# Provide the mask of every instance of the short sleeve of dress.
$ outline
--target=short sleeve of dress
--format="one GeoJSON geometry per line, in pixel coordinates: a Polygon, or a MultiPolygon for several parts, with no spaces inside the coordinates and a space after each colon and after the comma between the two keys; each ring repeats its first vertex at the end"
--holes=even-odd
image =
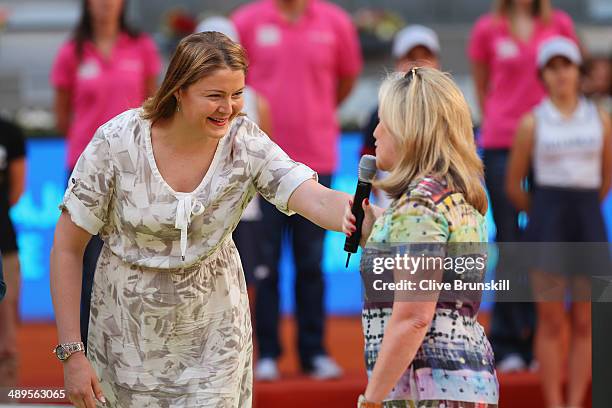
{"type": "Polygon", "coordinates": [[[4,135],[7,140],[7,161],[10,162],[22,158],[26,156],[26,148],[24,139],[23,132],[20,127],[17,126],[10,122],[6,122],[5,131],[6,132],[4,135]]]}
{"type": "MultiPolygon", "coordinates": [[[[391,219],[389,224],[388,237],[391,253],[395,256],[408,256],[413,257],[424,256],[436,258],[445,258],[447,251],[447,243],[449,235],[447,222],[444,216],[437,211],[433,200],[423,197],[404,196],[390,214],[391,219]]],[[[423,276],[423,271],[414,276],[423,276]]]]}
{"type": "Polygon", "coordinates": [[[351,77],[358,76],[362,68],[363,64],[358,34],[349,16],[345,14],[342,10],[338,9],[336,21],[337,45],[338,43],[336,59],[337,57],[337,72],[340,77],[351,77]]]}
{"type": "Polygon", "coordinates": [[[580,41],[576,32],[574,23],[572,19],[568,14],[563,11],[559,10],[555,10],[554,15],[554,19],[557,26],[560,34],[572,40],[577,44],[580,44],[580,41]]]}
{"type": "Polygon", "coordinates": [[[68,186],[59,209],[68,211],[73,222],[91,234],[95,236],[107,222],[108,218],[107,214],[110,201],[113,194],[114,182],[114,172],[110,157],[110,145],[102,130],[98,129],[90,142],[80,157],[70,178],[68,186]]]}
{"type": "Polygon", "coordinates": [[[490,15],[485,15],[477,21],[472,31],[469,39],[467,52],[470,59],[474,62],[486,63],[487,64],[491,62],[492,56],[490,37],[490,33],[493,22],[490,15]]]}
{"type": "Polygon", "coordinates": [[[274,205],[282,212],[288,215],[295,213],[288,209],[288,202],[291,195],[296,188],[304,182],[310,179],[318,180],[317,174],[306,165],[293,161],[287,154],[253,123],[249,121],[248,125],[244,127],[244,136],[249,163],[251,177],[257,191],[268,201],[274,205]]]}
{"type": "Polygon", "coordinates": [[[449,234],[449,230],[448,223],[445,217],[436,210],[435,205],[432,200],[424,197],[414,196],[402,198],[399,204],[392,213],[389,234],[389,241],[393,243],[407,244],[412,243],[438,243],[447,242],[449,234]]]}
{"type": "Polygon", "coordinates": [[[74,42],[70,41],[61,46],[53,63],[50,75],[51,84],[57,89],[72,90],[75,84],[76,76],[76,72],[78,64],[77,57],[75,51],[75,47],[74,42]]]}

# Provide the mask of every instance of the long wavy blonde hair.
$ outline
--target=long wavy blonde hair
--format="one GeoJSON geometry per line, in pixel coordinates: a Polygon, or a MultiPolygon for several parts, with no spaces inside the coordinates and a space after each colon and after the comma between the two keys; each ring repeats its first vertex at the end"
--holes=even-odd
{"type": "Polygon", "coordinates": [[[407,73],[392,73],[384,80],[379,92],[379,114],[381,122],[395,139],[400,153],[400,158],[391,170],[389,176],[375,184],[394,198],[398,198],[406,191],[411,182],[427,176],[432,176],[445,180],[451,190],[462,193],[468,202],[483,215],[487,210],[487,199],[482,185],[483,165],[477,153],[473,132],[470,112],[464,96],[448,74],[432,68],[419,68],[407,73]]]}

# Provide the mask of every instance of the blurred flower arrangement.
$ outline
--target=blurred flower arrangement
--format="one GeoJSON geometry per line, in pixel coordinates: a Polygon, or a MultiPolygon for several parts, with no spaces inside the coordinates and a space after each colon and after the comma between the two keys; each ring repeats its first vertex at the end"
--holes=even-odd
{"type": "Polygon", "coordinates": [[[364,56],[369,57],[388,55],[393,37],[397,31],[404,27],[406,23],[402,17],[398,14],[388,10],[371,8],[360,8],[354,14],[353,19],[358,31],[364,56]]]}
{"type": "Polygon", "coordinates": [[[168,10],[163,14],[162,23],[157,39],[162,50],[167,54],[172,53],[179,41],[184,37],[192,33],[196,27],[197,22],[193,16],[186,10],[182,8],[177,7],[168,10]]]}

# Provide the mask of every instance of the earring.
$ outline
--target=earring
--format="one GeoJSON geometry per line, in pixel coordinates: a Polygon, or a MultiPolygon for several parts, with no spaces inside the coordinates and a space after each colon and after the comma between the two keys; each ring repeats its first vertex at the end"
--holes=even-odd
{"type": "Polygon", "coordinates": [[[177,101],[176,110],[176,112],[180,112],[180,105],[177,101]]]}

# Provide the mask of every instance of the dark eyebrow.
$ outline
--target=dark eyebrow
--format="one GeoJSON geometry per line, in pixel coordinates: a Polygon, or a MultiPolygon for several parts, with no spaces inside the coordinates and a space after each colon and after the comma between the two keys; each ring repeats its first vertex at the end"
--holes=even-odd
{"type": "MultiPolygon", "coordinates": [[[[207,89],[203,91],[206,92],[215,92],[224,94],[227,93],[223,90],[213,89],[207,89]]],[[[245,87],[243,87],[236,91],[237,92],[244,91],[245,87]]]]}

